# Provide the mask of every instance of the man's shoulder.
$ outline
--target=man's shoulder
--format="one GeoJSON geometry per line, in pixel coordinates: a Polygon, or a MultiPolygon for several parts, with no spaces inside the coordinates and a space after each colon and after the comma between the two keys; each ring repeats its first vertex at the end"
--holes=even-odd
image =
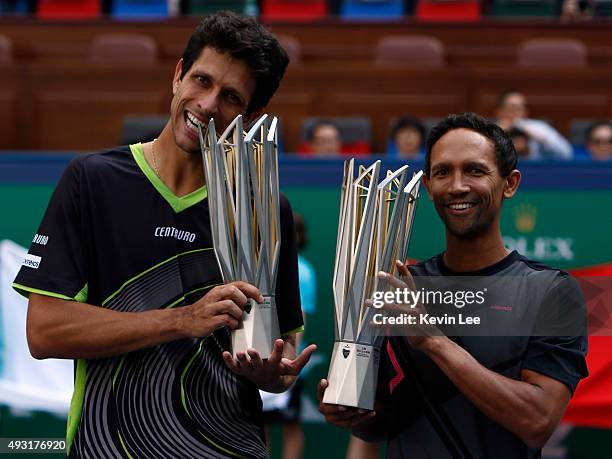
{"type": "Polygon", "coordinates": [[[95,152],[81,153],[77,155],[71,160],[66,169],[64,175],[77,183],[87,183],[94,182],[105,177],[109,174],[115,174],[120,171],[132,171],[136,166],[130,147],[126,145],[107,149],[95,152]]]}
{"type": "Polygon", "coordinates": [[[440,275],[439,264],[439,260],[442,254],[438,254],[433,256],[426,260],[416,262],[408,267],[412,275],[417,276],[421,276],[440,275]]]}
{"type": "Polygon", "coordinates": [[[534,260],[527,257],[517,252],[518,254],[517,258],[516,263],[522,264],[523,270],[527,273],[531,272],[536,273],[546,273],[562,277],[570,277],[570,274],[563,270],[559,268],[545,264],[540,261],[534,260]]]}
{"type": "MultiPolygon", "coordinates": [[[[554,277],[571,277],[568,273],[560,269],[529,258],[514,250],[504,259],[492,266],[476,273],[470,273],[476,276],[499,275],[513,276],[544,275],[554,277]]],[[[420,276],[459,275],[451,272],[443,266],[442,257],[444,253],[439,253],[426,260],[415,263],[408,267],[413,275],[420,276]]]]}
{"type": "Polygon", "coordinates": [[[90,170],[116,164],[121,164],[132,160],[132,153],[129,145],[124,145],[110,148],[98,151],[79,154],[73,158],[71,162],[74,166],[90,170]]]}

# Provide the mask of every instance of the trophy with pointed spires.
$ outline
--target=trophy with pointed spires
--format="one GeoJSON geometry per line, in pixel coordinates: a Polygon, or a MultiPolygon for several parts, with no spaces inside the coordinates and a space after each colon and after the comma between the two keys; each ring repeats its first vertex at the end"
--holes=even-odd
{"type": "Polygon", "coordinates": [[[244,352],[249,348],[255,348],[262,358],[267,358],[271,354],[274,341],[280,337],[279,325],[275,301],[275,292],[278,270],[280,246],[280,232],[277,135],[277,118],[263,115],[245,133],[241,114],[238,115],[218,139],[213,119],[204,131],[200,125],[200,142],[208,194],[212,237],[216,256],[224,283],[240,280],[248,282],[258,287],[264,298],[263,304],[250,299],[244,309],[241,325],[232,332],[232,353],[244,352]]]}
{"type": "Polygon", "coordinates": [[[360,166],[356,179],[354,172],[354,159],[345,162],[341,199],[333,286],[335,315],[335,340],[328,377],[329,384],[325,391],[323,402],[356,407],[372,410],[374,406],[380,351],[383,338],[381,329],[372,326],[372,319],[375,312],[366,302],[377,291],[383,291],[388,288],[375,274],[381,270],[396,275],[395,259],[406,259],[415,214],[422,171],[409,175],[408,166],[404,166],[395,171],[388,171],[386,177],[379,183],[381,162],[377,161],[369,167],[360,166]]]}

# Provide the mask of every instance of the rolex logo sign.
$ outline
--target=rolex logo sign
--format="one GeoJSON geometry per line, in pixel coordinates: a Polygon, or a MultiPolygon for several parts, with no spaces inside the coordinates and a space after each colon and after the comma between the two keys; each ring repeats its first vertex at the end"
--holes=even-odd
{"type": "Polygon", "coordinates": [[[342,354],[345,359],[349,356],[350,352],[350,347],[347,345],[345,345],[342,350],[342,354]]]}
{"type": "Polygon", "coordinates": [[[533,231],[536,225],[537,209],[536,207],[530,204],[521,204],[514,209],[515,225],[518,232],[524,233],[528,233],[533,231]]]}

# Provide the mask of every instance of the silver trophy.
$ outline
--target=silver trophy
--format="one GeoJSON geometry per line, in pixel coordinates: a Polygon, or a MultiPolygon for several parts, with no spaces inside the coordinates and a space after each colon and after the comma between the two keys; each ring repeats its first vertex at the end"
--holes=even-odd
{"type": "Polygon", "coordinates": [[[369,409],[374,407],[380,350],[383,338],[381,328],[372,327],[372,319],[376,311],[365,302],[378,290],[385,290],[389,287],[376,277],[376,273],[382,271],[395,274],[395,260],[406,258],[416,207],[422,171],[409,176],[408,165],[393,172],[389,171],[384,179],[378,184],[381,165],[380,160],[366,168],[361,166],[356,180],[354,172],[354,159],[345,162],[341,199],[333,286],[335,313],[335,341],[328,377],[329,385],[326,389],[323,402],[369,409]]]}
{"type": "Polygon", "coordinates": [[[275,292],[278,270],[281,235],[280,231],[277,135],[277,118],[264,115],[257,120],[248,132],[244,132],[242,116],[238,115],[218,139],[212,118],[205,131],[200,126],[200,142],[208,194],[212,237],[216,256],[224,283],[240,280],[248,282],[258,287],[265,299],[262,304],[250,299],[244,309],[241,325],[232,332],[232,355],[254,348],[264,359],[271,354],[274,341],[280,337],[279,325],[275,301],[275,292]]]}

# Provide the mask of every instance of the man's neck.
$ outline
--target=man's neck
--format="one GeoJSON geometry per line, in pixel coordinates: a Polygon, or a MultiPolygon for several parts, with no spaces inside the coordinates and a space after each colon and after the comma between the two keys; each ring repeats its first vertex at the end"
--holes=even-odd
{"type": "Polygon", "coordinates": [[[504,246],[500,231],[492,235],[485,235],[471,239],[459,238],[447,232],[446,239],[446,249],[443,259],[444,263],[449,269],[459,272],[471,272],[480,270],[491,266],[505,258],[511,252],[504,246]]]}
{"type": "Polygon", "coordinates": [[[156,172],[159,177],[174,194],[179,197],[184,196],[200,188],[204,185],[204,174],[201,155],[197,154],[191,154],[182,150],[176,146],[170,130],[167,125],[155,142],[151,144],[150,155],[154,166],[158,166],[156,172]]]}

